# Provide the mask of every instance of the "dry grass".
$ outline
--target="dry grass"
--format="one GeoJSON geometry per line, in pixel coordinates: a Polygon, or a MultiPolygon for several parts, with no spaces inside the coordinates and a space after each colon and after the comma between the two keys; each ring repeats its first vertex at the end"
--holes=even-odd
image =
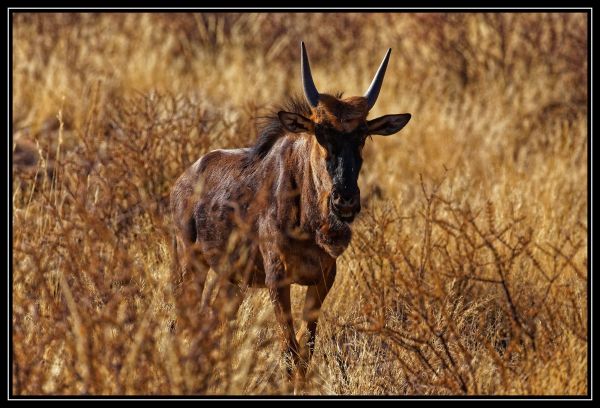
{"type": "MultiPolygon", "coordinates": [[[[215,148],[248,146],[256,135],[255,120],[266,108],[300,89],[298,43],[304,39],[309,49],[317,86],[323,91],[342,89],[347,95],[362,94],[387,46],[394,49],[379,101],[372,114],[412,112],[413,120],[399,135],[368,141],[360,184],[367,205],[355,223],[353,243],[339,262],[337,281],[324,305],[306,392],[310,394],[393,394],[422,395],[505,394],[546,395],[587,393],[587,227],[587,17],[583,14],[94,14],[13,14],[13,240],[12,389],[14,394],[278,394],[288,392],[274,315],[264,290],[248,290],[235,324],[221,324],[217,314],[197,315],[198,294],[191,291],[176,297],[171,289],[171,225],[166,203],[171,185],[182,171],[204,153],[215,148]]],[[[294,311],[299,312],[303,288],[293,287],[294,311]]]]}

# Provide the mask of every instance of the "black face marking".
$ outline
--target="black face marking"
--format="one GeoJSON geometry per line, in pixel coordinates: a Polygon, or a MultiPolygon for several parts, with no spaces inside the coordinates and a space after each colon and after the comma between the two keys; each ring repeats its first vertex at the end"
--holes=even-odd
{"type": "Polygon", "coordinates": [[[332,194],[340,198],[342,202],[349,202],[354,199],[357,203],[352,210],[352,216],[339,215],[344,220],[351,221],[360,208],[357,197],[359,197],[358,178],[362,165],[362,161],[361,151],[366,139],[368,135],[368,128],[366,123],[360,125],[354,130],[350,132],[342,132],[323,124],[316,125],[315,129],[315,133],[318,143],[327,150],[326,167],[329,175],[332,181],[332,194]]]}
{"type": "Polygon", "coordinates": [[[362,164],[362,158],[360,152],[368,135],[368,129],[365,123],[351,132],[342,132],[326,125],[316,125],[315,129],[315,133],[318,143],[327,150],[327,169],[331,177],[339,182],[352,180],[356,181],[362,164]]]}

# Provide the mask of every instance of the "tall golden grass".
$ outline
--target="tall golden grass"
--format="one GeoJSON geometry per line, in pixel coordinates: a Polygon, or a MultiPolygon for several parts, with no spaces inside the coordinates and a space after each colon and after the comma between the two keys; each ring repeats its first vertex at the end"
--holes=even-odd
{"type": "MultiPolygon", "coordinates": [[[[387,47],[394,49],[374,115],[410,112],[414,119],[399,135],[373,138],[365,148],[365,162],[359,182],[366,206],[355,223],[352,244],[338,263],[338,278],[324,306],[305,393],[364,395],[579,395],[588,393],[587,227],[587,16],[582,13],[445,14],[441,13],[217,14],[13,14],[13,152],[12,391],[15,395],[60,394],[280,394],[289,392],[273,310],[264,291],[249,289],[234,323],[223,323],[217,318],[224,305],[214,304],[212,313],[198,314],[199,295],[187,281],[181,294],[173,288],[172,224],[166,201],[173,182],[193,162],[210,149],[249,146],[256,136],[256,119],[287,95],[299,92],[299,40],[308,46],[318,89],[362,95],[387,47]]],[[[293,287],[293,306],[298,322],[304,287],[293,287]]]]}

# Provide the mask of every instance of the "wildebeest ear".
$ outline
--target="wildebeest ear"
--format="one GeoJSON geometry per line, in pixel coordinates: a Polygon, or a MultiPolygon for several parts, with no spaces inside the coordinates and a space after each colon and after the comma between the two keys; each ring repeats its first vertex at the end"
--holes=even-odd
{"type": "Polygon", "coordinates": [[[411,117],[411,114],[407,113],[403,114],[386,115],[369,121],[367,123],[369,131],[369,134],[386,135],[390,135],[398,132],[407,124],[411,117]]]}
{"type": "Polygon", "coordinates": [[[314,133],[314,125],[312,121],[299,114],[283,111],[278,112],[278,116],[281,122],[286,129],[291,132],[296,133],[302,133],[306,132],[310,133],[314,133]]]}

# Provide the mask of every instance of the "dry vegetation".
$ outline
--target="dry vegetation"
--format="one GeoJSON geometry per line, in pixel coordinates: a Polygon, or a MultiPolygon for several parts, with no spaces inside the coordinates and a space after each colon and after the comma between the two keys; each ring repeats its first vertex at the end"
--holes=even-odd
{"type": "MultiPolygon", "coordinates": [[[[348,95],[362,94],[387,46],[394,50],[378,103],[371,115],[410,112],[414,118],[399,135],[368,141],[360,184],[366,205],[354,226],[353,242],[339,262],[337,281],[324,305],[306,394],[462,395],[467,394],[585,394],[587,390],[587,246],[587,17],[583,14],[52,14],[13,14],[13,166],[12,389],[14,394],[276,394],[288,392],[274,314],[265,290],[248,290],[235,324],[222,324],[217,313],[197,315],[198,293],[172,291],[172,228],[166,203],[171,185],[182,171],[204,153],[215,148],[249,146],[256,136],[256,118],[285,96],[300,91],[298,41],[308,43],[316,85],[323,91],[343,90],[348,95]]],[[[294,309],[298,316],[304,287],[293,287],[294,309]]]]}

